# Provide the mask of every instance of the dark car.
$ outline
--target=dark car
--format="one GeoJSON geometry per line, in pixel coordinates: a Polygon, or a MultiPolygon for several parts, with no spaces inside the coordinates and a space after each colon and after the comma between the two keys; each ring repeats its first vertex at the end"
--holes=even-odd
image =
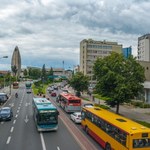
{"type": "Polygon", "coordinates": [[[52,92],[51,95],[52,97],[56,97],[57,96],[56,92],[52,92]]]}
{"type": "Polygon", "coordinates": [[[3,103],[5,103],[8,99],[8,97],[6,93],[0,93],[0,104],[3,103]]]}
{"type": "Polygon", "coordinates": [[[4,107],[0,108],[0,121],[4,121],[11,120],[13,116],[12,108],[10,107],[4,107]]]}

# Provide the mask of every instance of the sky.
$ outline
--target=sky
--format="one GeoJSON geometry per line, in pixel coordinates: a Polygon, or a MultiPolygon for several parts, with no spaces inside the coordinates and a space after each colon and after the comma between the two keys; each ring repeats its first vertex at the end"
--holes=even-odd
{"type": "Polygon", "coordinates": [[[11,66],[11,60],[13,52],[16,46],[18,46],[21,56],[21,60],[22,68],[26,68],[26,66],[42,67],[45,63],[46,68],[59,68],[72,69],[74,66],[79,65],[80,43],[83,39],[92,39],[98,41],[102,41],[104,40],[118,43],[123,45],[123,47],[127,47],[132,46],[132,53],[136,58],[137,54],[137,47],[138,37],[148,33],[150,29],[150,0],[0,0],[0,66],[0,70],[10,70],[11,66]],[[8,58],[1,58],[4,56],[8,56],[8,58]]]}

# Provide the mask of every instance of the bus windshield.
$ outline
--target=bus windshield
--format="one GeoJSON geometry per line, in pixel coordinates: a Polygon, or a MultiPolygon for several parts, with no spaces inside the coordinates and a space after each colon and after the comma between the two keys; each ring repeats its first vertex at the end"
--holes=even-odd
{"type": "Polygon", "coordinates": [[[133,142],[133,148],[145,148],[143,147],[147,148],[145,147],[150,147],[150,139],[149,138],[145,138],[143,139],[134,139],[133,142]]]}
{"type": "Polygon", "coordinates": [[[42,124],[42,125],[46,124],[44,125],[49,124],[54,124],[58,123],[58,116],[57,118],[58,113],[57,112],[49,113],[45,112],[47,113],[39,113],[38,116],[38,124],[42,124]]]}

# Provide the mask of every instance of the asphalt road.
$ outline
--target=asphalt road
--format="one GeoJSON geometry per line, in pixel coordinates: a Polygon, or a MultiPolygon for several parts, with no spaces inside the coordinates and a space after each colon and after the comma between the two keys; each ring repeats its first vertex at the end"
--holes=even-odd
{"type": "MultiPolygon", "coordinates": [[[[71,130],[70,131],[66,125],[66,124],[62,118],[63,117],[59,117],[59,127],[58,131],[54,132],[37,132],[34,121],[33,122],[32,101],[33,95],[31,94],[27,94],[25,88],[24,83],[18,90],[13,89],[12,92],[11,98],[9,99],[5,105],[6,106],[11,106],[13,110],[13,115],[14,113],[13,119],[10,121],[4,122],[0,122],[0,150],[79,150],[83,149],[82,144],[76,139],[71,130]],[[19,96],[17,99],[14,95],[17,90],[19,96]]],[[[68,120],[72,123],[69,119],[68,120]]]]}

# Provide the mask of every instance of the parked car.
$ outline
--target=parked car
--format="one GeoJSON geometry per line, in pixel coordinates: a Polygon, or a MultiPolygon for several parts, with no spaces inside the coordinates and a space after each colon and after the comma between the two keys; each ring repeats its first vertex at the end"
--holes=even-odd
{"type": "Polygon", "coordinates": [[[81,123],[81,112],[75,112],[70,115],[70,119],[76,123],[81,123]]]}
{"type": "Polygon", "coordinates": [[[56,92],[52,91],[54,92],[51,92],[51,96],[54,97],[58,96],[57,95],[56,92]]]}
{"type": "Polygon", "coordinates": [[[0,110],[0,121],[4,121],[11,120],[13,116],[12,108],[10,107],[2,107],[0,110]]]}
{"type": "Polygon", "coordinates": [[[8,99],[8,97],[6,93],[0,93],[0,104],[3,103],[5,103],[8,99]]]}

